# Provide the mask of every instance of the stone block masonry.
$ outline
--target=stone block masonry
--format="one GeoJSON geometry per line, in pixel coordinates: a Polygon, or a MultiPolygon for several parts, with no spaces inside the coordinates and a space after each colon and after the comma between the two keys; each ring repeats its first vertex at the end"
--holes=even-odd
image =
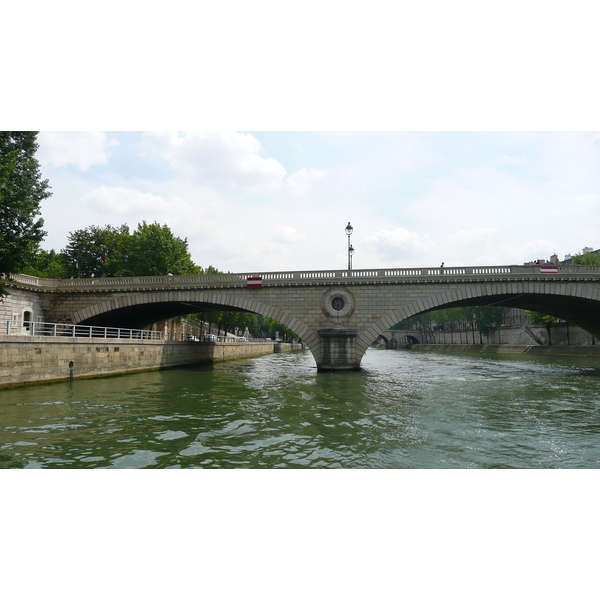
{"type": "MultiPolygon", "coordinates": [[[[215,309],[250,311],[272,318],[291,330],[308,346],[319,369],[358,369],[366,349],[391,326],[419,313],[447,307],[503,306],[552,314],[587,331],[591,335],[600,336],[600,266],[561,266],[551,275],[534,265],[505,265],[480,267],[420,268],[264,273],[248,273],[183,276],[106,278],[82,280],[48,280],[22,275],[15,276],[10,288],[38,295],[44,321],[128,328],[143,328],[168,317],[215,309]],[[262,277],[262,288],[248,287],[247,280],[262,277]]],[[[14,320],[36,313],[38,309],[30,303],[10,312],[14,320]]]]}
{"type": "Polygon", "coordinates": [[[219,361],[257,356],[301,348],[302,345],[266,343],[210,343],[139,340],[108,340],[101,338],[49,338],[41,336],[14,336],[0,335],[0,388],[73,379],[106,376],[190,365],[209,364],[219,361]]]}
{"type": "Polygon", "coordinates": [[[600,346],[596,345],[578,346],[556,346],[552,345],[542,346],[536,345],[532,346],[501,344],[416,344],[410,347],[411,351],[465,352],[509,354],[545,355],[550,356],[577,356],[600,357],[600,346]]]}

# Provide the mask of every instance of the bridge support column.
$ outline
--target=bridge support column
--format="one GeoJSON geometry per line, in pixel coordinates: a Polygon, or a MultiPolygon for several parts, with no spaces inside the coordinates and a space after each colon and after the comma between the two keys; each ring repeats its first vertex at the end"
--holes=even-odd
{"type": "Polygon", "coordinates": [[[320,338],[322,351],[321,356],[321,360],[316,363],[319,370],[356,370],[360,369],[360,363],[355,362],[354,353],[354,343],[358,334],[358,330],[344,327],[332,327],[318,330],[318,334],[320,338]]]}

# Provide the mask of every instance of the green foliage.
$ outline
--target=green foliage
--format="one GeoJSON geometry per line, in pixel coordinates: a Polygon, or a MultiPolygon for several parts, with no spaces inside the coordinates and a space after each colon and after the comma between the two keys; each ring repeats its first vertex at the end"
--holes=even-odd
{"type": "Polygon", "coordinates": [[[170,273],[174,275],[193,274],[202,274],[202,269],[194,264],[189,253],[187,240],[175,236],[167,225],[160,225],[156,223],[148,225],[144,220],[138,227],[131,237],[128,244],[128,266],[132,275],[166,275],[170,273]]]}
{"type": "Polygon", "coordinates": [[[500,326],[508,310],[506,307],[494,306],[488,306],[484,307],[475,307],[474,311],[475,313],[475,320],[480,333],[487,336],[495,329],[500,326]]]}
{"type": "Polygon", "coordinates": [[[92,225],[87,228],[68,233],[68,246],[62,251],[69,265],[69,276],[76,277],[107,276],[115,276],[124,275],[124,269],[126,265],[126,260],[128,241],[130,237],[128,225],[117,227],[106,225],[102,227],[92,225]]]}
{"type": "Polygon", "coordinates": [[[47,251],[40,248],[29,264],[22,269],[22,273],[38,277],[55,279],[67,276],[70,271],[68,261],[64,254],[59,254],[53,250],[47,251]]]}
{"type": "Polygon", "coordinates": [[[202,270],[202,273],[205,274],[211,275],[212,274],[217,274],[224,273],[211,265],[209,265],[209,267],[205,269],[202,270]]]}
{"type": "Polygon", "coordinates": [[[525,311],[532,325],[541,326],[547,326],[557,322],[559,320],[555,317],[550,315],[537,312],[533,311],[525,311]]]}
{"type": "Polygon", "coordinates": [[[430,312],[428,313],[421,313],[408,318],[402,321],[391,327],[391,329],[397,330],[412,329],[428,329],[434,317],[434,312],[430,312]]]}
{"type": "MultiPolygon", "coordinates": [[[[38,132],[10,132],[2,131],[0,135],[0,274],[18,273],[25,266],[32,261],[40,242],[44,237],[43,220],[39,218],[41,201],[51,196],[47,179],[42,182],[39,164],[34,155],[38,147],[36,140],[38,132]]],[[[0,285],[0,294],[4,291],[0,285]]]]}
{"type": "MultiPolygon", "coordinates": [[[[257,314],[241,311],[219,311],[211,310],[193,315],[194,318],[205,323],[214,324],[222,331],[233,333],[237,331],[243,332],[247,329],[253,337],[257,338],[272,337],[279,333],[280,338],[288,340],[298,339],[297,334],[270,318],[257,314]]],[[[214,330],[210,333],[217,333],[214,330]]]]}
{"type": "Polygon", "coordinates": [[[258,314],[256,314],[256,322],[254,330],[251,330],[254,337],[263,338],[269,337],[271,324],[274,322],[271,318],[258,314]]]}
{"type": "MultiPolygon", "coordinates": [[[[175,236],[167,225],[153,224],[149,225],[143,221],[132,234],[127,225],[116,227],[108,225],[102,227],[92,226],[69,233],[67,246],[63,251],[69,266],[69,276],[78,277],[105,276],[109,277],[128,276],[200,274],[204,270],[194,264],[189,253],[187,241],[175,236]]],[[[211,273],[219,273],[217,269],[211,266],[207,269],[211,273]]]]}
{"type": "Polygon", "coordinates": [[[582,254],[577,254],[572,257],[572,265],[600,265],[600,253],[586,252],[582,254]]]}
{"type": "Polygon", "coordinates": [[[487,335],[500,325],[508,309],[504,307],[493,306],[485,307],[454,307],[418,314],[395,325],[391,329],[418,329],[422,331],[429,331],[437,327],[442,327],[446,332],[458,329],[471,329],[474,324],[482,335],[487,335]]]}
{"type": "Polygon", "coordinates": [[[533,311],[525,311],[532,325],[541,325],[545,326],[548,336],[549,344],[552,344],[552,339],[551,335],[552,331],[552,325],[558,321],[558,318],[550,315],[537,312],[533,311]]]}
{"type": "Polygon", "coordinates": [[[287,341],[291,341],[298,337],[294,332],[280,323],[276,321],[271,320],[269,327],[269,333],[272,335],[269,337],[274,337],[278,333],[280,339],[287,341]]]}

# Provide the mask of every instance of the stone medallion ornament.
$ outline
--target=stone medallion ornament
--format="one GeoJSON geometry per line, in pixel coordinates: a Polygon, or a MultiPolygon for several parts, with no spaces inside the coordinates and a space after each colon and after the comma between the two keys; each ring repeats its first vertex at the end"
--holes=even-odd
{"type": "Polygon", "coordinates": [[[336,324],[340,324],[348,320],[355,310],[355,302],[353,296],[345,289],[336,287],[329,290],[323,295],[321,303],[322,311],[328,318],[332,322],[336,324]]]}

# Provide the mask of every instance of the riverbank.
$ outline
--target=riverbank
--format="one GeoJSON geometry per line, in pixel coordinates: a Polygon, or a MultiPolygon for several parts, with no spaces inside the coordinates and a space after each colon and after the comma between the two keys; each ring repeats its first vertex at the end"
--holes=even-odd
{"type": "Polygon", "coordinates": [[[525,354],[534,355],[571,356],[600,356],[600,345],[520,345],[498,344],[414,344],[406,347],[411,350],[422,351],[436,351],[490,353],[525,354]]]}
{"type": "Polygon", "coordinates": [[[294,350],[302,348],[302,344],[293,344],[269,342],[229,342],[225,343],[181,342],[157,340],[140,340],[89,338],[63,338],[57,337],[0,335],[0,388],[78,379],[110,376],[138,372],[212,363],[294,350]]]}

